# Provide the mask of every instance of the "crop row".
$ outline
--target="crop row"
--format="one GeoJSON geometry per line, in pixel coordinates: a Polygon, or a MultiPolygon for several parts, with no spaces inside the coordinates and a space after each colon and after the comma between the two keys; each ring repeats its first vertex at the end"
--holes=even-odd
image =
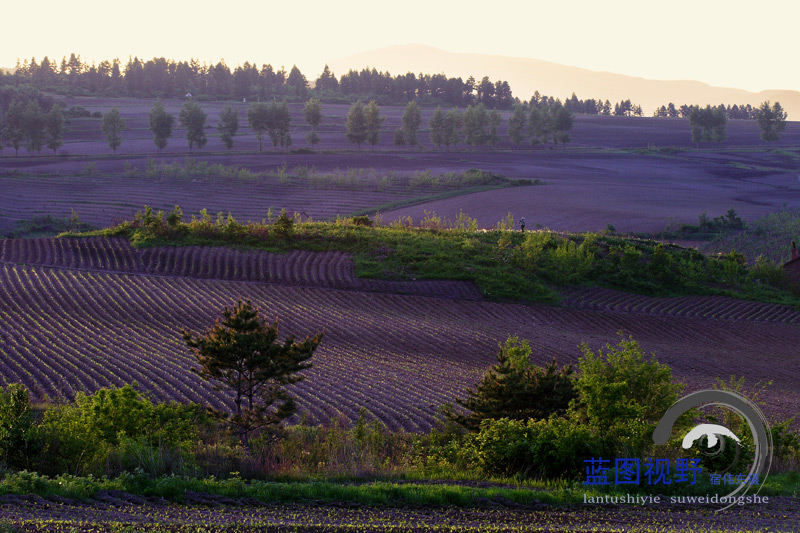
{"type": "Polygon", "coordinates": [[[654,316],[671,316],[691,318],[710,318],[724,320],[764,322],[794,324],[800,324],[800,310],[790,306],[749,301],[720,296],[698,296],[662,298],[638,295],[602,288],[582,288],[570,292],[563,301],[563,304],[581,309],[620,313],[644,314],[654,316]]]}
{"type": "Polygon", "coordinates": [[[325,252],[295,251],[285,254],[278,254],[261,251],[240,251],[223,247],[188,246],[184,247],[158,247],[136,250],[123,238],[92,237],[76,239],[61,238],[0,240],[0,262],[119,272],[142,273],[196,278],[281,283],[376,292],[392,292],[452,298],[480,299],[481,295],[473,284],[460,281],[419,281],[415,282],[359,279],[355,276],[352,260],[348,254],[333,251],[325,252]]]}
{"type": "Polygon", "coordinates": [[[660,316],[434,298],[231,281],[59,269],[0,264],[0,374],[3,382],[22,382],[38,396],[69,398],[78,392],[135,381],[156,398],[204,402],[221,407],[227,399],[189,370],[194,362],[179,334],[182,326],[198,332],[211,325],[223,307],[241,298],[251,298],[269,321],[279,317],[282,335],[326,332],[306,380],[295,387],[298,402],[310,421],[354,420],[361,408],[393,429],[420,430],[430,427],[438,406],[462,395],[492,363],[497,344],[512,334],[531,341],[536,363],[545,363],[555,356],[562,363],[577,361],[579,343],[586,340],[593,348],[615,339],[618,329],[635,336],[648,351],[653,350],[687,383],[704,383],[713,378],[747,374],[753,379],[774,379],[776,395],[786,390],[789,400],[780,400],[785,408],[800,408],[791,391],[800,372],[795,356],[800,334],[795,325],[747,321],[731,322],[713,319],[660,316]],[[781,376],[775,377],[775,367],[782,368],[781,376]]]}

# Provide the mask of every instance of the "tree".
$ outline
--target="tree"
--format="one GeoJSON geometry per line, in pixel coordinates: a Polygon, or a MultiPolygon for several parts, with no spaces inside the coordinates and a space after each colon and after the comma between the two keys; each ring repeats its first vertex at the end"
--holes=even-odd
{"type": "Polygon", "coordinates": [[[249,127],[253,130],[259,143],[259,151],[261,151],[263,138],[268,129],[270,111],[266,103],[255,103],[248,109],[247,114],[249,127]]]}
{"type": "Polygon", "coordinates": [[[771,107],[769,101],[764,101],[756,111],[756,118],[761,133],[760,138],[766,142],[778,141],[780,138],[780,133],[785,130],[787,114],[778,101],[771,107]]]}
{"type": "Polygon", "coordinates": [[[157,147],[159,154],[162,148],[167,147],[167,139],[171,136],[174,120],[173,116],[167,113],[161,100],[159,98],[154,104],[149,113],[149,126],[154,138],[154,142],[157,147]]]}
{"type": "Polygon", "coordinates": [[[6,114],[6,134],[15,150],[15,155],[18,155],[18,151],[22,142],[25,137],[24,120],[24,106],[21,100],[14,100],[11,103],[6,114]]]}
{"type": "Polygon", "coordinates": [[[274,146],[289,147],[292,143],[290,134],[291,116],[286,102],[276,103],[274,102],[269,105],[267,113],[267,131],[274,146]]]}
{"type": "Polygon", "coordinates": [[[440,149],[443,144],[446,144],[445,123],[445,115],[440,106],[438,106],[429,121],[430,134],[430,141],[440,149]]]}
{"type": "Polygon", "coordinates": [[[523,142],[525,138],[525,130],[527,119],[524,107],[520,104],[515,104],[512,115],[509,119],[509,125],[508,132],[511,142],[515,144],[519,144],[523,142]]]}
{"type": "Polygon", "coordinates": [[[207,116],[198,103],[189,99],[184,105],[179,114],[179,122],[186,130],[186,137],[190,152],[195,144],[201,149],[207,142],[207,138],[204,130],[207,116]]]}
{"type": "Polygon", "coordinates": [[[497,128],[500,122],[500,114],[495,109],[490,113],[482,102],[475,106],[468,106],[467,110],[464,112],[463,119],[465,140],[468,144],[480,147],[487,143],[493,145],[497,140],[497,128]]]}
{"type": "Polygon", "coordinates": [[[294,89],[294,96],[301,96],[305,95],[308,87],[307,81],[305,77],[297,67],[294,64],[286,81],[286,85],[294,89]]]}
{"type": "Polygon", "coordinates": [[[444,134],[443,139],[444,143],[448,148],[452,145],[455,146],[462,140],[463,114],[457,109],[451,109],[446,113],[444,124],[444,134]]]}
{"type": "Polygon", "coordinates": [[[365,124],[366,128],[366,139],[374,149],[374,145],[378,143],[379,137],[380,129],[385,120],[385,116],[380,116],[380,110],[375,100],[371,100],[364,111],[365,124]]]}
{"type": "Polygon", "coordinates": [[[126,121],[122,117],[117,107],[112,107],[111,110],[103,115],[101,130],[107,140],[109,147],[112,148],[115,156],[116,150],[120,145],[122,141],[121,134],[126,128],[126,121]]]}
{"type": "Polygon", "coordinates": [[[405,142],[413,147],[419,144],[417,134],[422,122],[420,109],[415,101],[411,101],[407,105],[402,117],[402,131],[405,142]]]}
{"type": "Polygon", "coordinates": [[[32,154],[33,151],[40,152],[44,144],[46,115],[42,111],[36,99],[29,101],[22,115],[23,127],[25,142],[25,146],[28,152],[32,154]]]}
{"type": "Polygon", "coordinates": [[[705,141],[718,142],[722,142],[727,138],[726,131],[727,114],[724,107],[712,108],[709,104],[705,108],[693,107],[689,114],[689,121],[692,131],[692,141],[697,143],[705,141]]]}
{"type": "Polygon", "coordinates": [[[541,108],[536,106],[532,106],[528,122],[528,134],[530,138],[530,143],[534,146],[538,144],[544,144],[551,138],[551,130],[549,120],[549,116],[546,108],[541,108]]]}
{"type": "Polygon", "coordinates": [[[46,116],[44,122],[46,145],[56,154],[57,149],[63,145],[64,115],[60,105],[53,105],[50,111],[46,116]]]}
{"type": "Polygon", "coordinates": [[[317,134],[317,128],[320,124],[322,119],[322,110],[320,100],[311,97],[306,103],[303,110],[303,114],[306,121],[311,127],[311,130],[308,135],[307,138],[309,142],[312,146],[318,142],[319,142],[319,137],[317,134]]]}
{"type": "Polygon", "coordinates": [[[536,366],[530,362],[531,348],[526,340],[521,341],[516,337],[509,337],[499,348],[497,355],[497,362],[484,376],[474,390],[467,388],[467,398],[463,400],[457,398],[456,403],[468,410],[469,414],[457,413],[449,409],[444,411],[447,417],[472,431],[479,430],[482,420],[506,418],[524,421],[531,419],[547,419],[551,414],[564,414],[577,394],[573,386],[574,379],[572,365],[559,368],[555,360],[545,367],[536,366]]]}
{"type": "Polygon", "coordinates": [[[230,150],[233,146],[234,142],[234,138],[238,130],[238,112],[233,109],[229,104],[221,112],[219,117],[220,121],[217,126],[220,133],[220,137],[224,145],[230,150]]]}
{"type": "Polygon", "coordinates": [[[196,357],[200,368],[191,368],[194,372],[213,383],[215,389],[233,393],[233,414],[215,412],[218,416],[236,427],[242,443],[247,446],[250,433],[254,430],[279,423],[296,412],[296,405],[285,387],[305,379],[299,372],[311,367],[309,360],[320,343],[323,333],[297,341],[291,335],[282,342],[278,341],[278,320],[269,326],[259,315],[259,309],[254,307],[250,301],[239,300],[232,308],[225,307],[221,317],[201,337],[183,328],[183,339],[196,357]]]}
{"type": "Polygon", "coordinates": [[[556,105],[555,107],[550,108],[553,137],[554,144],[560,142],[564,145],[571,140],[569,133],[573,125],[573,114],[563,106],[556,105]]]}
{"type": "Polygon", "coordinates": [[[367,138],[367,127],[363,104],[358,100],[349,110],[346,121],[346,137],[348,141],[358,144],[359,147],[367,138]]]}

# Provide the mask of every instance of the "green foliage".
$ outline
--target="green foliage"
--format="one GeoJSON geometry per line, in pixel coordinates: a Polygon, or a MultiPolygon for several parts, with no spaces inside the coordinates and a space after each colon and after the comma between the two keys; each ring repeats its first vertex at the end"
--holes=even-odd
{"type": "Polygon", "coordinates": [[[65,120],[61,105],[54,105],[46,116],[44,121],[45,139],[48,148],[52,149],[55,155],[58,148],[63,145],[63,136],[65,120]]]}
{"type": "Polygon", "coordinates": [[[771,107],[769,101],[764,101],[756,111],[756,118],[760,131],[760,136],[763,141],[768,142],[779,141],[781,133],[785,130],[786,126],[787,113],[783,109],[779,102],[775,102],[771,107]]]}
{"type": "Polygon", "coordinates": [[[514,420],[506,418],[495,420],[487,419],[480,425],[480,431],[469,439],[466,445],[469,453],[474,457],[474,461],[487,475],[518,476],[534,478],[578,478],[585,470],[584,458],[596,455],[601,449],[600,440],[587,426],[554,416],[547,419],[514,420]]]}
{"type": "Polygon", "coordinates": [[[445,115],[440,105],[437,107],[429,121],[430,137],[430,141],[440,149],[443,144],[446,144],[445,115]]]}
{"type": "Polygon", "coordinates": [[[161,100],[156,100],[148,115],[149,121],[149,127],[153,135],[155,144],[159,152],[167,145],[167,139],[171,136],[173,127],[174,117],[167,113],[161,100]]]}
{"type": "Polygon", "coordinates": [[[251,105],[247,112],[247,118],[250,129],[254,132],[259,144],[259,151],[261,151],[263,138],[269,127],[270,111],[266,103],[259,102],[251,105]]]}
{"type": "Polygon", "coordinates": [[[521,341],[516,337],[510,337],[499,348],[496,364],[484,376],[474,390],[467,389],[467,399],[456,399],[457,404],[469,411],[467,415],[448,409],[445,413],[448,418],[472,431],[476,431],[484,420],[491,419],[509,418],[514,420],[543,419],[555,414],[563,414],[576,395],[572,384],[573,380],[572,369],[570,365],[559,368],[555,359],[545,367],[534,366],[530,360],[531,348],[526,340],[521,341]]]}
{"type": "Polygon", "coordinates": [[[179,113],[179,122],[186,130],[186,136],[190,152],[195,145],[201,149],[207,142],[207,138],[205,134],[205,125],[207,116],[198,103],[192,100],[188,100],[179,113]]]}
{"type": "MultiPolygon", "coordinates": [[[[46,410],[39,428],[41,444],[39,471],[45,473],[57,473],[68,472],[73,474],[98,473],[104,472],[110,458],[116,455],[118,461],[125,450],[154,453],[156,449],[171,448],[177,456],[187,453],[197,438],[199,427],[203,420],[203,411],[197,404],[160,403],[154,404],[137,391],[135,384],[117,388],[101,389],[91,396],[78,392],[74,405],[59,405],[46,410]]],[[[127,465],[120,464],[122,470],[127,465]]]]}
{"type": "Polygon", "coordinates": [[[303,114],[306,121],[312,128],[307,137],[309,144],[313,145],[319,142],[319,137],[317,134],[317,128],[322,120],[322,109],[320,101],[314,98],[310,98],[306,103],[303,110],[303,114]]]}
{"type": "Polygon", "coordinates": [[[418,139],[418,131],[421,125],[422,121],[420,108],[415,101],[409,102],[404,111],[402,118],[402,131],[405,143],[413,147],[419,144],[418,139]]]}
{"type": "Polygon", "coordinates": [[[380,110],[375,100],[371,100],[364,110],[364,118],[366,133],[366,140],[373,147],[379,140],[380,129],[385,121],[385,117],[380,115],[380,110]]]}
{"type": "Polygon", "coordinates": [[[220,133],[220,137],[224,145],[230,150],[233,146],[234,142],[234,138],[238,130],[238,112],[233,109],[232,106],[228,105],[219,114],[220,121],[217,126],[220,133]]]}
{"type": "Polygon", "coordinates": [[[290,147],[292,144],[290,133],[291,123],[291,116],[286,101],[278,103],[273,101],[269,106],[267,112],[267,131],[274,147],[280,146],[286,148],[290,147]]]}
{"type": "Polygon", "coordinates": [[[110,147],[116,155],[116,149],[120,146],[122,141],[121,132],[126,129],[126,121],[120,114],[118,107],[112,107],[110,111],[103,115],[101,130],[105,137],[110,147]]]}
{"type": "Polygon", "coordinates": [[[39,103],[35,100],[29,101],[22,114],[22,125],[24,136],[26,150],[31,154],[35,151],[40,152],[44,144],[46,132],[45,127],[47,119],[47,115],[41,110],[39,103]]]}
{"type": "Polygon", "coordinates": [[[672,371],[668,366],[658,362],[653,354],[648,358],[638,343],[631,337],[625,338],[620,331],[620,339],[618,345],[607,344],[604,352],[602,348],[595,352],[585,343],[580,346],[583,355],[578,362],[579,373],[575,386],[580,398],[571,405],[571,415],[585,423],[588,427],[613,439],[616,445],[636,454],[641,453],[646,446],[651,444],[649,440],[656,423],[676,400],[683,386],[672,382],[672,371]]]}
{"type": "Polygon", "coordinates": [[[727,139],[726,129],[727,115],[724,106],[713,108],[708,104],[705,108],[693,107],[689,115],[689,121],[692,132],[692,141],[697,143],[707,141],[720,143],[727,139]]]}
{"type": "Polygon", "coordinates": [[[501,116],[497,110],[487,110],[484,105],[481,103],[476,106],[468,106],[463,115],[464,133],[466,143],[472,145],[480,147],[487,144],[493,146],[499,139],[497,131],[501,121],[501,116]]]}
{"type": "Polygon", "coordinates": [[[236,428],[243,445],[247,446],[249,435],[252,431],[266,426],[278,424],[296,412],[295,402],[284,388],[305,378],[298,373],[312,366],[308,362],[322,339],[321,333],[298,342],[291,335],[282,343],[278,341],[278,326],[277,319],[271,326],[259,317],[259,310],[249,301],[240,300],[231,308],[225,307],[221,318],[201,336],[184,329],[181,335],[197,359],[199,367],[191,369],[205,379],[214,383],[215,388],[232,393],[234,408],[231,417],[226,412],[216,411],[216,416],[227,421],[236,428]]]}
{"type": "Polygon", "coordinates": [[[513,144],[521,144],[525,138],[525,131],[527,122],[527,118],[525,108],[520,104],[516,104],[513,109],[513,112],[509,120],[508,134],[510,139],[513,144]]]}
{"type": "Polygon", "coordinates": [[[346,136],[347,140],[360,146],[363,142],[367,140],[368,132],[364,107],[359,99],[357,102],[353,104],[348,112],[346,123],[346,136]]]}
{"type": "Polygon", "coordinates": [[[0,459],[4,468],[24,469],[30,467],[32,453],[35,449],[37,434],[27,390],[20,384],[10,384],[4,390],[0,387],[0,459]]]}

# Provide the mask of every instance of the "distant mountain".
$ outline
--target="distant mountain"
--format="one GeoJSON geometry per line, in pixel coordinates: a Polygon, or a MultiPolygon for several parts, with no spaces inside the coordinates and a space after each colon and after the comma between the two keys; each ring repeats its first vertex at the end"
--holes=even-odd
{"type": "Polygon", "coordinates": [[[515,96],[527,101],[537,89],[541,94],[566,99],[574,92],[580,99],[599,98],[610,100],[612,104],[628,98],[643,107],[645,114],[650,115],[658,107],[672,102],[677,106],[684,104],[749,104],[756,106],[766,100],[780,102],[792,118],[800,119],[800,91],[772,90],[755,93],[741,89],[716,87],[696,81],[664,81],[647,79],[562,65],[541,60],[493,55],[454,53],[423,45],[404,45],[389,47],[362,53],[334,61],[328,65],[338,77],[351,69],[360,70],[367,66],[396,75],[408,72],[431,74],[444,73],[448,76],[467,78],[472,74],[478,82],[485,75],[493,81],[501,80],[508,81],[515,96]]]}

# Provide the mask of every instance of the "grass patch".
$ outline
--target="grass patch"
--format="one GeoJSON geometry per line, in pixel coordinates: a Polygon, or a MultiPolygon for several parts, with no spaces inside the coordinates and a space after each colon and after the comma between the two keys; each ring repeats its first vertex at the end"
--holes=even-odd
{"type": "Polygon", "coordinates": [[[759,277],[759,271],[748,268],[741,254],[733,252],[715,257],[705,256],[696,250],[661,244],[653,240],[592,233],[559,233],[546,230],[524,232],[512,231],[516,224],[510,214],[492,230],[478,230],[476,221],[462,213],[452,221],[428,212],[416,228],[409,219],[396,221],[388,226],[380,226],[380,220],[339,219],[335,222],[303,222],[289,218],[286,214],[257,223],[242,224],[220,212],[214,220],[204,209],[199,217],[186,222],[179,208],[168,214],[147,208],[132,221],[87,235],[126,235],[135,246],[184,245],[229,246],[279,252],[301,249],[318,251],[335,250],[354,254],[357,276],[398,280],[440,279],[473,281],[485,297],[495,300],[524,301],[555,303],[559,298],[555,287],[575,285],[607,287],[644,294],[666,296],[700,294],[719,294],[762,301],[799,305],[800,299],[781,286],[772,286],[759,277]]]}

